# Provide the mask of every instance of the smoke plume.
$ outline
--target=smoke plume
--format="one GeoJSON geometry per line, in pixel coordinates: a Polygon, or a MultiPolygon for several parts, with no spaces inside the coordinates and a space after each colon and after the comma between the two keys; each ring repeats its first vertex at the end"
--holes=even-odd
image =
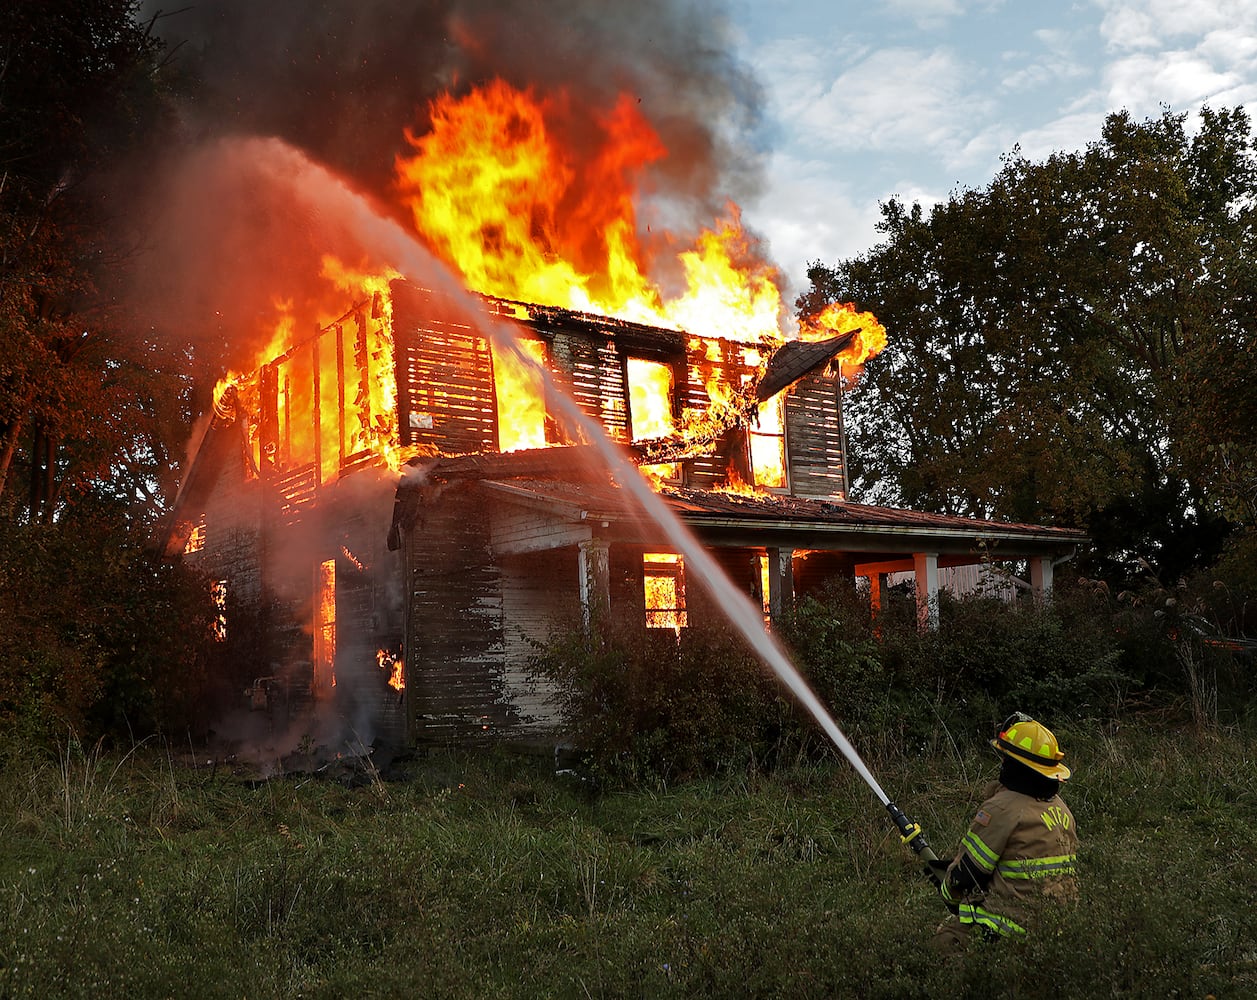
{"type": "Polygon", "coordinates": [[[706,219],[728,198],[741,200],[752,191],[758,167],[744,140],[758,121],[758,87],[729,53],[728,30],[719,5],[709,0],[637,0],[629,4],[594,0],[348,0],[215,0],[156,17],[155,25],[193,89],[196,127],[209,133],[238,132],[280,137],[370,190],[380,191],[391,182],[394,158],[405,151],[403,128],[424,131],[427,102],[443,91],[458,93],[497,76],[518,88],[567,88],[591,107],[607,107],[621,91],[634,94],[670,152],[657,177],[663,195],[702,204],[706,219]]]}
{"type": "MultiPolygon", "coordinates": [[[[694,233],[756,190],[760,165],[751,139],[758,122],[758,87],[730,52],[727,26],[718,0],[643,0],[621,4],[589,0],[213,0],[168,12],[147,0],[143,5],[167,48],[182,93],[183,141],[146,161],[142,201],[133,214],[134,242],[148,249],[136,272],[135,297],[146,321],[195,341],[205,365],[237,366],[257,350],[259,332],[273,326],[277,294],[299,298],[325,251],[365,267],[372,249],[329,238],[330,207],[320,207],[289,183],[278,147],[247,140],[276,139],[347,182],[384,214],[411,225],[397,194],[396,160],[414,152],[406,137],[427,131],[430,102],[444,92],[458,96],[497,77],[522,90],[565,95],[564,140],[570,149],[595,146],[604,137],[601,115],[627,92],[668,151],[646,168],[637,220],[657,244],[669,232],[694,233]]],[[[310,322],[298,301],[287,306],[298,322],[310,322]]]]}

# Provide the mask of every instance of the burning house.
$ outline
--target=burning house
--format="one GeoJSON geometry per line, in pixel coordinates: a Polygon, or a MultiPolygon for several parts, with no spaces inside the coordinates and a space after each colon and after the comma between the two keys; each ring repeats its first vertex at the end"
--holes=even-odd
{"type": "Polygon", "coordinates": [[[1078,544],[1077,532],[864,506],[846,500],[841,396],[843,368],[868,351],[861,320],[848,308],[842,333],[812,329],[809,339],[769,344],[707,336],[562,308],[476,295],[473,304],[396,278],[250,373],[224,384],[177,501],[168,551],[196,561],[217,581],[228,631],[242,611],[263,636],[250,697],[265,701],[282,687],[287,712],[330,707],[359,731],[401,740],[528,736],[554,724],[546,693],[527,672],[529,656],[553,631],[608,614],[618,621],[678,631],[718,617],[700,583],[591,447],[566,426],[553,396],[562,391],[622,448],[735,584],[759,602],[768,618],[833,576],[868,578],[875,603],[887,573],[913,571],[925,622],[931,616],[940,567],[977,564],[991,558],[1029,560],[1034,587],[1049,590],[1053,564],[1078,544]],[[508,325],[519,351],[505,351],[488,330],[508,325]]]}
{"type": "MultiPolygon", "coordinates": [[[[607,73],[604,58],[583,87],[516,85],[497,77],[433,99],[399,154],[387,184],[329,169],[280,139],[222,139],[183,163],[176,197],[161,202],[168,238],[148,299],[174,275],[209,338],[230,342],[239,369],[221,380],[174,505],[165,550],[205,569],[223,611],[218,635],[231,646],[253,706],[347,721],[359,736],[406,740],[527,735],[553,724],[549,701],[526,671],[530,653],[556,629],[610,615],[618,622],[678,632],[717,617],[708,591],[664,529],[631,496],[643,481],[768,618],[832,577],[867,578],[876,605],[887,574],[911,571],[927,625],[941,568],[1000,559],[1029,561],[1033,586],[1046,592],[1053,564],[1081,540],[1076,532],[863,506],[848,501],[841,391],[886,341],[874,316],[837,303],[786,337],[779,277],[731,205],[705,229],[717,136],[703,115],[715,75],[698,72],[690,83],[691,116],[659,85],[689,80],[689,50],[670,74],[607,73]],[[617,77],[637,80],[638,91],[609,92],[617,77]],[[599,454],[604,435],[623,469],[599,454]]],[[[332,145],[343,167],[374,161],[370,147],[332,145]]],[[[490,55],[463,20],[455,36],[469,58],[490,55]]],[[[653,66],[659,32],[641,37],[653,66]]],[[[496,13],[476,25],[496,39],[496,13]]]]}

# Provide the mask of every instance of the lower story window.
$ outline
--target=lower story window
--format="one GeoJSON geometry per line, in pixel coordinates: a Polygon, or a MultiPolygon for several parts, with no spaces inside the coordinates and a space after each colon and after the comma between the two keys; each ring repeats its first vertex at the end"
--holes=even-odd
{"type": "Polygon", "coordinates": [[[648,628],[671,629],[677,632],[688,625],[685,599],[684,570],[682,556],[671,553],[646,553],[643,557],[644,585],[646,624],[648,628]]]}
{"type": "Polygon", "coordinates": [[[225,578],[211,582],[211,599],[215,610],[214,617],[211,623],[211,634],[216,641],[223,642],[227,637],[227,604],[228,582],[225,578]]]}

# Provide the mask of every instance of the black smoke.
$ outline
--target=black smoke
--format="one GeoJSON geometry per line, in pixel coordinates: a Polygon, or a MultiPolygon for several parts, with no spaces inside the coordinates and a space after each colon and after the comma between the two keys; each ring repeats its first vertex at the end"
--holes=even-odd
{"type": "Polygon", "coordinates": [[[384,195],[391,184],[395,157],[408,151],[403,130],[425,131],[428,101],[441,92],[459,93],[496,76],[518,88],[567,89],[573,99],[592,108],[608,108],[620,93],[634,94],[670,153],[651,173],[656,196],[690,208],[694,217],[708,223],[729,198],[740,202],[755,191],[760,167],[750,139],[759,123],[759,88],[732,53],[724,11],[716,0],[276,0],[210,0],[163,14],[153,0],[144,3],[184,83],[189,126],[208,135],[239,133],[280,137],[368,190],[384,195]]]}

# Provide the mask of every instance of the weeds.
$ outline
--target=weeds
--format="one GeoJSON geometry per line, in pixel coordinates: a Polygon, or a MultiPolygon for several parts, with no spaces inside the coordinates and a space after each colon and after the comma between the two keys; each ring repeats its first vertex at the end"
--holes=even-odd
{"type": "Polygon", "coordinates": [[[103,811],[106,803],[110,801],[112,786],[120,771],[130,758],[146,741],[136,743],[111,765],[103,750],[105,738],[101,737],[91,748],[85,748],[72,728],[68,733],[64,747],[58,752],[59,763],[61,812],[64,829],[67,833],[81,832],[103,811]]]}
{"type": "MultiPolygon", "coordinates": [[[[77,835],[51,848],[43,825],[10,822],[0,860],[0,996],[289,996],[400,995],[416,987],[437,996],[836,996],[971,995],[999,982],[1001,997],[1037,997],[1049,981],[1055,997],[1249,996],[1257,987],[1257,949],[1246,917],[1257,906],[1256,853],[1245,831],[1257,824],[1257,742],[1241,731],[1214,739],[1187,729],[1132,724],[1113,732],[1072,731],[1065,746],[1076,771],[1066,793],[1080,825],[1083,900],[1025,940],[972,951],[951,967],[934,964],[926,942],[944,912],[869,790],[839,760],[593,797],[527,759],[435,755],[416,761],[406,781],[389,781],[386,800],[370,788],[277,779],[259,788],[181,768],[152,747],[117,756],[92,747],[73,766],[77,835]],[[179,823],[168,823],[171,798],[178,802],[179,823]]],[[[996,761],[961,742],[938,758],[885,757],[874,765],[878,777],[923,824],[940,855],[953,851],[996,761]]],[[[65,782],[40,781],[51,771],[34,759],[0,773],[0,794],[62,828],[65,782]]]]}

